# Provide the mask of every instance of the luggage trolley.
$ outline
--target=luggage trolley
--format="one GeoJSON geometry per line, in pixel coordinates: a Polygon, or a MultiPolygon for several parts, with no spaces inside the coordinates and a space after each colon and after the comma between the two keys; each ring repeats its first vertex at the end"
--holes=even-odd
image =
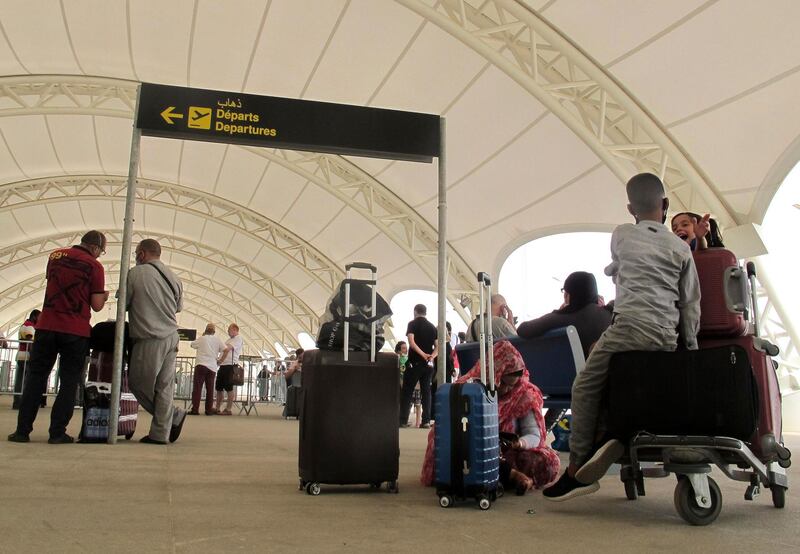
{"type": "MultiPolygon", "coordinates": [[[[621,461],[620,477],[629,501],[645,495],[644,478],[662,478],[674,473],[678,478],[673,497],[676,512],[688,523],[694,525],[707,525],[716,520],[722,508],[722,496],[719,486],[709,474],[714,466],[730,479],[748,483],[743,497],[750,502],[761,493],[762,487],[770,489],[773,506],[783,509],[788,482],[786,470],[791,464],[791,452],[781,443],[780,428],[780,397],[777,391],[777,412],[778,422],[766,432],[764,428],[765,410],[775,407],[764,406],[764,397],[777,388],[774,365],[770,357],[778,355],[778,347],[758,337],[757,308],[755,294],[755,266],[749,262],[747,267],[753,318],[753,335],[730,340],[718,339],[701,342],[701,346],[727,344],[733,354],[740,350],[748,361],[753,391],[753,409],[749,424],[752,435],[746,440],[724,436],[657,434],[641,431],[635,434],[626,446],[625,456],[621,461]],[[754,352],[749,355],[738,345],[749,340],[754,352]],[[762,380],[758,378],[756,365],[762,366],[767,366],[762,380]],[[659,466],[641,468],[641,462],[660,462],[659,466]],[[764,364],[753,364],[755,354],[764,364]]],[[[743,305],[739,310],[746,315],[746,309],[743,305]]],[[[744,282],[743,274],[738,278],[744,282]]]]}

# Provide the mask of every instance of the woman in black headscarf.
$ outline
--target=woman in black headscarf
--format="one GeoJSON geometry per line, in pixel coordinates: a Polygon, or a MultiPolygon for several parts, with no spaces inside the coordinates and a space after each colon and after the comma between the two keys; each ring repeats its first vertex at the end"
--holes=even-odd
{"type": "Polygon", "coordinates": [[[519,336],[529,338],[540,336],[550,330],[571,325],[575,326],[582,346],[584,357],[588,356],[590,346],[596,342],[611,322],[612,315],[610,311],[604,308],[599,300],[596,281],[594,275],[588,272],[578,271],[569,275],[565,281],[562,290],[564,297],[564,302],[560,308],[550,313],[533,320],[520,324],[517,330],[519,336]]]}

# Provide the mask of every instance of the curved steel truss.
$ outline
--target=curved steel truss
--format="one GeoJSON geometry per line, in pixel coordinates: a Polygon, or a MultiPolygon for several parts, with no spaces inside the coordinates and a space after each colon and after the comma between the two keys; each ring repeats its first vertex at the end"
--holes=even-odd
{"type": "MultiPolygon", "coordinates": [[[[249,237],[280,254],[328,290],[332,290],[344,276],[343,271],[332,261],[309,244],[280,225],[249,209],[222,198],[180,185],[141,178],[137,180],[136,202],[161,206],[208,219],[249,237]]],[[[111,200],[124,202],[127,190],[126,177],[102,175],[72,175],[37,179],[0,185],[0,213],[24,205],[33,203],[40,204],[56,203],[68,199],[111,200]]]]}
{"type": "MultiPolygon", "coordinates": [[[[330,193],[368,220],[398,245],[422,270],[434,284],[437,280],[436,256],[438,239],[436,229],[414,209],[372,176],[341,156],[235,146],[279,164],[330,193]]],[[[137,82],[93,77],[43,75],[0,78],[0,112],[0,117],[7,115],[41,115],[80,114],[132,118],[137,82]]],[[[448,255],[449,300],[465,320],[469,322],[469,316],[460,306],[459,299],[462,294],[473,296],[476,292],[472,270],[454,248],[449,248],[448,255]]]]}
{"type": "MultiPolygon", "coordinates": [[[[200,286],[209,293],[215,293],[223,297],[223,301],[228,300],[234,302],[239,311],[239,319],[243,314],[250,319],[255,318],[249,325],[254,328],[262,328],[267,331],[277,340],[283,344],[295,347],[299,344],[294,334],[258,303],[228,286],[221,284],[198,272],[170,263],[170,267],[181,280],[185,287],[190,284],[200,286]]],[[[0,294],[7,304],[31,293],[27,284],[32,279],[43,279],[43,275],[39,274],[15,285],[0,294]]],[[[118,262],[107,262],[103,264],[107,269],[107,276],[118,275],[118,262]]],[[[41,257],[41,267],[45,265],[45,257],[50,253],[44,252],[34,256],[30,256],[19,261],[29,262],[41,257]]],[[[117,282],[107,280],[112,291],[117,282]]]]}
{"type": "Polygon", "coordinates": [[[606,165],[624,182],[636,171],[648,171],[661,175],[671,195],[674,206],[701,212],[711,211],[726,224],[741,223],[719,195],[708,179],[662,126],[640,106],[639,102],[608,73],[535,12],[515,0],[441,0],[432,7],[424,0],[395,0],[438,26],[480,54],[527,90],[585,142],[606,165]]]}
{"type": "Polygon", "coordinates": [[[780,353],[775,359],[779,363],[778,372],[781,388],[785,391],[800,391],[800,351],[792,339],[792,335],[784,324],[777,308],[770,298],[762,283],[758,282],[756,291],[759,309],[758,320],[760,324],[760,333],[780,348],[780,353]]]}
{"type": "MultiPolygon", "coordinates": [[[[237,321],[242,329],[242,335],[254,346],[259,345],[254,339],[260,339],[260,351],[268,347],[272,350],[272,343],[277,342],[294,348],[300,345],[293,336],[250,300],[230,288],[211,281],[193,272],[178,268],[173,268],[177,276],[181,279],[184,286],[184,300],[202,311],[211,310],[207,313],[208,321],[219,323],[237,321]],[[209,295],[216,297],[219,301],[210,299],[209,295]],[[223,322],[217,320],[221,317],[225,318],[223,322]]],[[[35,307],[43,294],[46,286],[46,276],[36,275],[13,285],[0,293],[6,304],[22,301],[37,299],[29,308],[35,307]]],[[[103,263],[107,278],[119,275],[119,262],[103,263]]],[[[11,322],[6,322],[5,327],[11,322]]]]}
{"type": "MultiPolygon", "coordinates": [[[[223,270],[231,272],[254,287],[281,306],[291,315],[301,331],[315,337],[319,325],[317,316],[308,305],[278,281],[268,276],[250,264],[241,260],[230,254],[186,238],[160,233],[133,231],[133,241],[139,241],[145,238],[153,238],[158,240],[164,250],[174,252],[209,263],[223,270]]],[[[65,245],[78,243],[82,235],[81,231],[52,235],[16,244],[0,250],[0,264],[5,268],[31,261],[65,245]]],[[[121,246],[122,230],[98,229],[106,235],[109,246],[121,246]]]]}

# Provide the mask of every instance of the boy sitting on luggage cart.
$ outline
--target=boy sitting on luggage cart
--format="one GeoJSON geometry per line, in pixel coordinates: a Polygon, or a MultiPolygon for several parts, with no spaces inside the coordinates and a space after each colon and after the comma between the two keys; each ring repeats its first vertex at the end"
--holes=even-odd
{"type": "Polygon", "coordinates": [[[617,352],[638,350],[655,351],[674,351],[677,347],[679,334],[686,349],[697,349],[697,335],[700,313],[700,287],[690,248],[664,225],[669,204],[661,180],[653,174],[643,173],[630,178],[626,186],[629,213],[634,216],[636,224],[623,224],[616,228],[611,239],[612,262],[605,272],[614,279],[617,291],[612,325],[604,332],[587,359],[585,369],[579,373],[573,384],[571,410],[570,464],[557,482],[543,491],[544,498],[553,501],[562,501],[598,491],[600,479],[614,462],[624,454],[624,446],[619,440],[597,441],[605,432],[601,403],[606,384],[610,357],[617,352]]]}

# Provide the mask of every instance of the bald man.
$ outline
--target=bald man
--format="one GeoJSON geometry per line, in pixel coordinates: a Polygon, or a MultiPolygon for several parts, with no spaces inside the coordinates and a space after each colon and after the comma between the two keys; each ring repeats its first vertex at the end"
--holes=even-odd
{"type": "Polygon", "coordinates": [[[129,313],[130,333],[132,344],[129,374],[129,387],[141,405],[152,417],[149,433],[141,439],[141,443],[162,445],[178,440],[186,415],[185,411],[173,405],[175,381],[175,366],[179,340],[178,333],[177,314],[182,308],[182,283],[160,259],[161,251],[160,243],[152,239],[144,239],[135,248],[136,266],[129,271],[126,298],[126,306],[129,313]]]}
{"type": "MultiPolygon", "coordinates": [[[[502,295],[494,293],[491,297],[492,333],[494,339],[513,337],[518,336],[515,328],[513,312],[502,295]]],[[[479,318],[475,318],[468,328],[466,338],[466,342],[478,342],[480,333],[479,318]]]]}

